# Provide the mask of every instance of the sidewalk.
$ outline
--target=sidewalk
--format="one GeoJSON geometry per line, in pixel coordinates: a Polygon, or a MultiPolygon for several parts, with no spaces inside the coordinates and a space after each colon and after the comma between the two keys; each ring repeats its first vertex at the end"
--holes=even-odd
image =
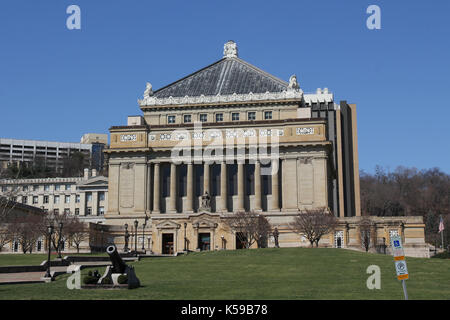
{"type": "Polygon", "coordinates": [[[26,283],[30,283],[45,282],[40,279],[45,275],[45,272],[23,272],[19,273],[1,273],[0,276],[0,285],[3,284],[13,284],[26,283]]]}

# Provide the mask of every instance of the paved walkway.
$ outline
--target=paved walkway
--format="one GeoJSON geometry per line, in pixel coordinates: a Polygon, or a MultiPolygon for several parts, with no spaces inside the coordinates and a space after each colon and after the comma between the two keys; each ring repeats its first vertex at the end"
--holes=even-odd
{"type": "Polygon", "coordinates": [[[19,283],[38,282],[44,282],[40,279],[45,275],[45,272],[23,272],[19,273],[0,273],[0,284],[15,283],[19,283]]]}

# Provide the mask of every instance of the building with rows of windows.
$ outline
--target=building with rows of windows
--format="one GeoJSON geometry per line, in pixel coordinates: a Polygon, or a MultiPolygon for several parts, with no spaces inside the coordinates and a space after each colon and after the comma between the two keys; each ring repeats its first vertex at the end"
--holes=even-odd
{"type": "Polygon", "coordinates": [[[84,166],[91,167],[97,170],[103,170],[104,158],[103,150],[107,144],[107,134],[84,134],[80,143],[75,143],[33,140],[27,140],[0,138],[0,168],[5,168],[12,163],[34,163],[39,161],[47,167],[59,172],[62,170],[65,160],[75,152],[81,152],[84,156],[84,166]]]}
{"type": "Polygon", "coordinates": [[[22,179],[10,179],[0,180],[0,196],[5,196],[16,202],[27,205],[39,208],[46,212],[57,214],[65,213],[77,216],[83,221],[87,222],[100,223],[104,222],[104,215],[108,207],[108,179],[102,176],[98,176],[96,170],[85,169],[84,177],[60,178],[22,179]]]}

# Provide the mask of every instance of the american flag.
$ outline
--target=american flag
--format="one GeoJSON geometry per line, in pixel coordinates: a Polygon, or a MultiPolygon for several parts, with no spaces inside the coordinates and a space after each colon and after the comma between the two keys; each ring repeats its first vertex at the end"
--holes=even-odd
{"type": "Polygon", "coordinates": [[[439,228],[439,232],[442,232],[444,229],[444,225],[442,215],[440,218],[439,228]]]}

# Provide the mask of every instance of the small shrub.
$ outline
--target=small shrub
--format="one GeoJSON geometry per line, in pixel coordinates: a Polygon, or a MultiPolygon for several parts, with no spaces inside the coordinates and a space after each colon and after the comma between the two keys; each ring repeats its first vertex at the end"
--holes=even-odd
{"type": "Polygon", "coordinates": [[[119,276],[117,280],[119,284],[127,284],[128,282],[128,276],[123,274],[119,276]]]}
{"type": "Polygon", "coordinates": [[[103,277],[101,284],[112,284],[112,281],[110,277],[105,277],[104,279],[103,277]]]}
{"type": "Polygon", "coordinates": [[[433,258],[448,259],[450,259],[450,253],[446,251],[439,253],[431,257],[433,258]]]}
{"type": "Polygon", "coordinates": [[[86,284],[96,284],[98,282],[98,278],[88,275],[83,278],[83,283],[86,284]]]}

